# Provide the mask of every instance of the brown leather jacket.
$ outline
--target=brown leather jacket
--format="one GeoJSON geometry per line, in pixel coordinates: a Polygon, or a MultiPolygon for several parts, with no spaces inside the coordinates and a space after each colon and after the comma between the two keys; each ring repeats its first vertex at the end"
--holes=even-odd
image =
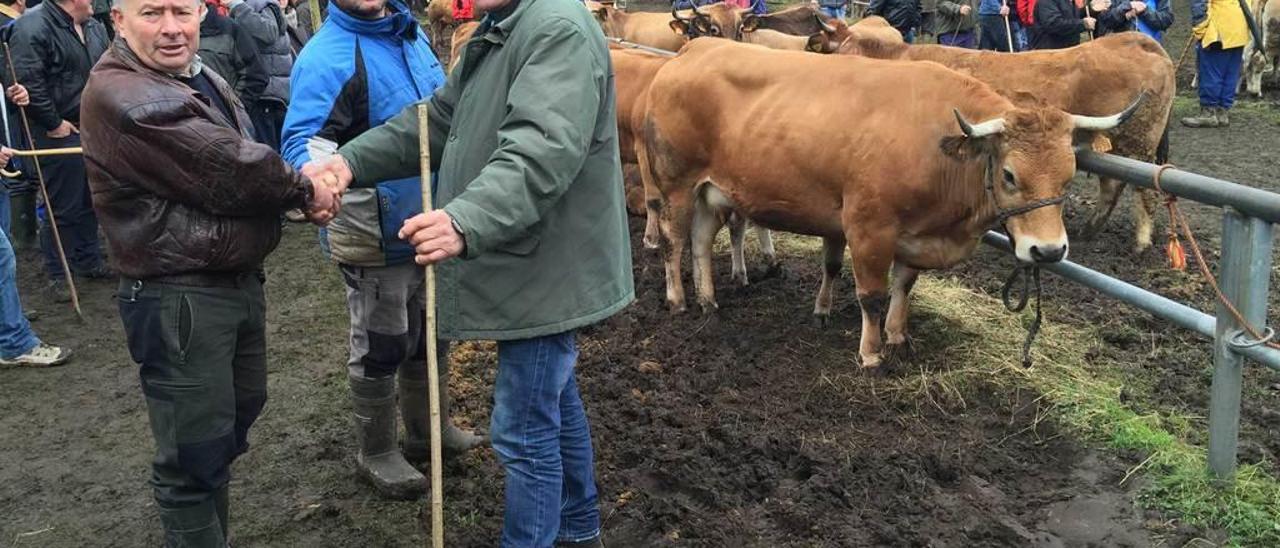
{"type": "Polygon", "coordinates": [[[113,266],[124,276],[143,279],[189,273],[248,272],[259,268],[264,258],[277,246],[280,236],[280,212],[306,206],[312,194],[310,182],[296,172],[269,147],[249,139],[250,120],[234,92],[220,77],[206,70],[228,106],[236,112],[236,121],[228,120],[207,98],[178,80],[144,66],[120,37],[91,72],[82,100],[81,135],[95,211],[109,242],[113,266]]]}

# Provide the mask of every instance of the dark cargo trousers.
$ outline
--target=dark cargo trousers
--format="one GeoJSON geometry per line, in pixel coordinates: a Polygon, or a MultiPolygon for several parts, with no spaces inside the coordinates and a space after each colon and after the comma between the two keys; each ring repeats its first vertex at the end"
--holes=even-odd
{"type": "Polygon", "coordinates": [[[140,366],[140,377],[156,447],[151,481],[168,547],[222,547],[226,545],[229,473],[231,462],[248,448],[247,433],[266,402],[265,321],[262,282],[256,274],[248,274],[227,280],[221,287],[204,287],[122,279],[118,292],[118,302],[131,356],[140,366]]]}

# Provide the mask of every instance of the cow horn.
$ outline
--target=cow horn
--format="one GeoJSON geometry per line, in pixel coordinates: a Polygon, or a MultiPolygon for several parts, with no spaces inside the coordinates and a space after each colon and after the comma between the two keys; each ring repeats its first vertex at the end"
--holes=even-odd
{"type": "Polygon", "coordinates": [[[1144,90],[1129,106],[1119,113],[1109,116],[1094,116],[1072,115],[1074,127],[1078,129],[1095,130],[1111,130],[1124,122],[1133,115],[1147,96],[1147,91],[1144,90]]]}
{"type": "Polygon", "coordinates": [[[694,9],[695,15],[688,18],[684,18],[680,16],[679,11],[675,8],[673,2],[672,12],[671,12],[674,19],[679,21],[686,22],[691,21],[696,15],[696,8],[694,9]]]}
{"type": "Polygon", "coordinates": [[[1004,129],[1005,122],[1003,118],[996,118],[976,124],[972,124],[967,121],[958,109],[952,109],[964,134],[970,138],[977,138],[984,137],[1001,133],[1004,129]]]}
{"type": "Polygon", "coordinates": [[[825,19],[819,14],[815,13],[814,16],[817,21],[824,32],[829,33],[835,33],[837,28],[833,25],[829,25],[825,19]]]}

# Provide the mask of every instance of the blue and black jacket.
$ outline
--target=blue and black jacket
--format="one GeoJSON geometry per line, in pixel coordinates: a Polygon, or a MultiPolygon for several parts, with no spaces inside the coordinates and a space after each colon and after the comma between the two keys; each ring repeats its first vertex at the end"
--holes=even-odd
{"type": "MultiPolygon", "coordinates": [[[[379,125],[412,104],[428,99],[446,79],[425,35],[408,10],[399,0],[391,0],[387,5],[390,15],[373,21],[354,17],[332,4],[328,19],[301,51],[292,70],[290,106],[282,130],[282,156],[294,166],[299,168],[314,156],[327,155],[366,130],[379,125]]],[[[325,251],[337,262],[357,266],[383,266],[410,262],[413,248],[395,236],[405,220],[422,211],[420,180],[416,177],[380,182],[372,189],[350,189],[343,200],[341,214],[320,233],[325,251]]]]}

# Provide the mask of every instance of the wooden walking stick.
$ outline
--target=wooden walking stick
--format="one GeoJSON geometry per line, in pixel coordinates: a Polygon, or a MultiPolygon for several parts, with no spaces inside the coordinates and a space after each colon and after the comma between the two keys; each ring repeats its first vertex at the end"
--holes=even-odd
{"type": "Polygon", "coordinates": [[[319,0],[308,0],[308,6],[311,13],[311,28],[312,34],[318,33],[322,23],[321,16],[321,9],[319,4],[319,0]]]}
{"type": "MultiPolygon", "coordinates": [[[[1009,52],[1012,53],[1015,51],[1013,45],[1010,21],[1009,20],[1009,14],[1007,13],[1003,15],[1003,16],[1007,42],[1009,52]]],[[[1003,0],[1002,4],[1007,10],[1008,6],[1007,0],[1003,0]]]]}
{"type": "MultiPolygon", "coordinates": [[[[428,264],[425,268],[426,317],[425,328],[427,363],[427,376],[430,412],[431,487],[432,547],[443,548],[443,506],[440,392],[437,351],[436,310],[436,285],[434,265],[428,264]]],[[[424,102],[417,106],[419,129],[421,191],[424,213],[433,210],[432,201],[428,117],[428,105],[424,102]]]]}
{"type": "MultiPolygon", "coordinates": [[[[50,199],[40,163],[40,151],[35,151],[33,162],[37,176],[37,180],[46,211],[63,272],[69,291],[73,308],[78,318],[83,322],[84,318],[79,302],[79,298],[60,235],[54,212],[54,207],[50,199]]],[[[25,135],[29,146],[35,147],[25,106],[19,106],[19,110],[25,135]]],[[[4,41],[3,45],[8,69],[12,79],[12,84],[19,84],[11,56],[8,43],[4,41]]]]}

